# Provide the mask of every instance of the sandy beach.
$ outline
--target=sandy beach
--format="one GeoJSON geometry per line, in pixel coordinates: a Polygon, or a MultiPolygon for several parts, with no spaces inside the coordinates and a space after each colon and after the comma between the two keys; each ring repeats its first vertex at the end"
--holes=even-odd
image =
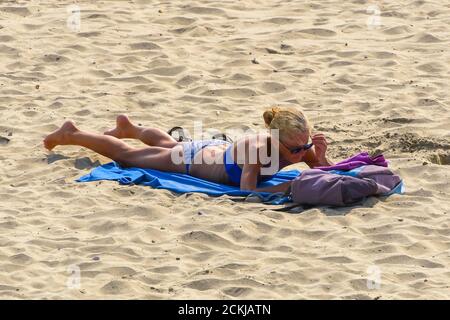
{"type": "MultiPolygon", "coordinates": [[[[450,50],[450,5],[443,1],[333,1],[270,1],[266,0],[224,1],[50,1],[1,1],[0,7],[0,299],[450,299],[450,50]],[[204,126],[224,130],[235,128],[259,130],[263,128],[262,111],[273,105],[301,107],[317,130],[326,134],[329,142],[328,152],[333,160],[344,159],[360,151],[382,152],[390,162],[390,167],[404,179],[407,193],[386,198],[370,198],[357,206],[340,208],[317,207],[299,212],[279,212],[275,206],[196,194],[180,194],[139,186],[122,186],[115,182],[76,183],[76,179],[110,160],[79,147],[57,147],[52,153],[44,149],[42,139],[68,119],[74,120],[81,129],[101,132],[114,126],[116,116],[125,112],[138,123],[167,130],[176,125],[191,129],[195,121],[202,121],[204,126]],[[374,275],[380,279],[375,287],[368,285],[374,275]]],[[[286,168],[306,169],[304,163],[286,168]]]]}

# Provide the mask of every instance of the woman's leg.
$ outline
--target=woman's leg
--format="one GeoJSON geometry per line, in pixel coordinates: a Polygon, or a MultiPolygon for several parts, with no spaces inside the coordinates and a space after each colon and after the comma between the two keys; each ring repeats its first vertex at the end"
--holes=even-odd
{"type": "Polygon", "coordinates": [[[144,128],[133,124],[126,115],[119,115],[116,120],[116,128],[107,131],[103,134],[113,136],[119,139],[129,138],[130,139],[137,139],[150,146],[155,146],[167,148],[171,148],[177,145],[178,143],[175,139],[165,132],[159,129],[155,128],[144,128]]]}
{"type": "Polygon", "coordinates": [[[85,147],[113,160],[124,166],[129,167],[151,168],[164,171],[181,172],[185,171],[185,164],[175,164],[171,157],[172,149],[157,147],[149,147],[137,149],[130,146],[119,139],[111,136],[92,133],[82,131],[77,128],[72,121],[67,121],[59,129],[47,136],[44,140],[44,144],[47,149],[51,150],[58,145],[76,145],[85,147]]]}

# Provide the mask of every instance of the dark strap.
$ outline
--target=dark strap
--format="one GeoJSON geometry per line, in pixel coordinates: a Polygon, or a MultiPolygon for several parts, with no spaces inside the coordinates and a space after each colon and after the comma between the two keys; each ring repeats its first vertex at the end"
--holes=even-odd
{"type": "Polygon", "coordinates": [[[169,130],[167,133],[179,142],[187,141],[191,141],[191,139],[187,137],[183,128],[178,126],[176,126],[169,130]],[[174,135],[174,133],[178,133],[178,135],[174,135]]]}
{"type": "MultiPolygon", "coordinates": [[[[179,142],[187,141],[191,141],[193,140],[186,136],[185,129],[179,126],[174,126],[176,127],[171,128],[167,133],[179,142]],[[177,135],[175,134],[173,133],[177,133],[177,135]]],[[[226,141],[232,143],[233,141],[230,137],[223,133],[218,133],[220,134],[216,134],[211,138],[213,139],[226,141]]]]}
{"type": "Polygon", "coordinates": [[[223,140],[228,142],[233,143],[233,141],[230,137],[223,133],[218,133],[220,134],[216,134],[212,136],[212,140],[213,139],[223,140]]]}

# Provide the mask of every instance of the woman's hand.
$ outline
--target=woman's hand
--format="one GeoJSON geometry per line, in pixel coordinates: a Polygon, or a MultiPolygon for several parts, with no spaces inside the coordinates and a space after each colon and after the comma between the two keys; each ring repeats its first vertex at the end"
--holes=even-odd
{"type": "Polygon", "coordinates": [[[327,166],[331,165],[331,162],[327,160],[326,155],[327,148],[328,144],[324,134],[320,133],[319,133],[311,135],[312,142],[314,146],[314,151],[317,163],[321,166],[327,166]]]}
{"type": "Polygon", "coordinates": [[[246,163],[243,167],[240,183],[240,190],[251,191],[255,190],[257,186],[258,176],[260,172],[261,165],[257,164],[250,164],[246,163]]]}

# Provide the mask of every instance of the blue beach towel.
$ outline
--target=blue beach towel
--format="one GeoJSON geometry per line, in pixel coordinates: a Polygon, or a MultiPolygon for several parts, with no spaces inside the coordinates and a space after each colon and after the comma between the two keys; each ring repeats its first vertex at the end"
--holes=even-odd
{"type": "MultiPolygon", "coordinates": [[[[102,180],[112,180],[117,181],[121,184],[126,185],[138,184],[139,185],[149,186],[158,189],[165,189],[179,193],[186,193],[195,192],[204,193],[213,196],[220,196],[224,195],[235,196],[243,196],[254,195],[260,198],[264,202],[268,202],[272,204],[282,204],[290,201],[289,197],[283,197],[281,193],[257,193],[249,191],[242,191],[239,187],[221,184],[201,179],[185,174],[166,172],[151,169],[131,168],[123,168],[115,162],[112,162],[95,168],[88,174],[76,180],[79,182],[86,182],[102,180]]],[[[279,172],[270,179],[260,184],[259,187],[273,186],[285,182],[290,181],[299,175],[301,171],[295,170],[290,170],[279,172]]]]}

